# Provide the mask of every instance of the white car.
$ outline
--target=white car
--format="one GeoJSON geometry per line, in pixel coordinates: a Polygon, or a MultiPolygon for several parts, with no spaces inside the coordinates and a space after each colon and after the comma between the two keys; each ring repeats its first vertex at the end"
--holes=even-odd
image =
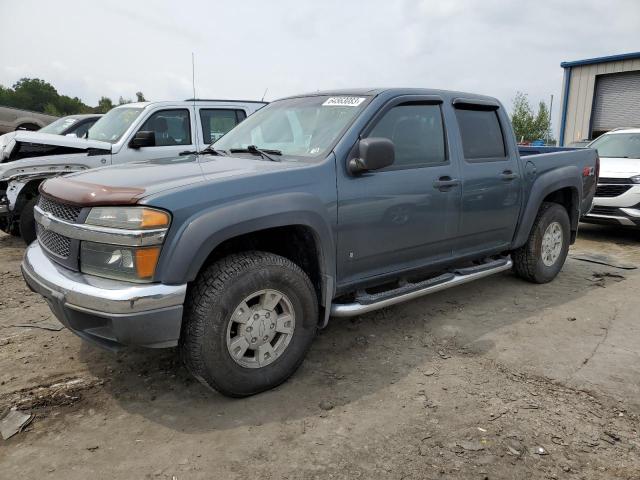
{"type": "Polygon", "coordinates": [[[171,158],[201,150],[263,106],[265,102],[237,100],[206,100],[190,99],[184,101],[131,103],[114,108],[102,117],[91,127],[83,138],[64,136],[48,133],[19,131],[0,136],[0,230],[20,236],[30,244],[36,237],[33,207],[37,203],[39,183],[51,177],[98,167],[131,162],[171,158]]]}
{"type": "Polygon", "coordinates": [[[582,218],[583,222],[609,224],[640,228],[640,128],[625,128],[611,131],[599,137],[587,146],[598,150],[600,158],[600,171],[596,194],[591,212],[582,218]]]}

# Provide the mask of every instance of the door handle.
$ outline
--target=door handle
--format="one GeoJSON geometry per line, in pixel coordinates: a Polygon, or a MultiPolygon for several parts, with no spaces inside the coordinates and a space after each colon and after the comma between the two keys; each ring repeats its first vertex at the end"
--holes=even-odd
{"type": "Polygon", "coordinates": [[[458,179],[454,179],[448,176],[443,176],[433,182],[433,187],[441,191],[446,191],[460,184],[460,182],[458,179]]]}
{"type": "Polygon", "coordinates": [[[519,177],[518,173],[514,173],[510,170],[506,170],[500,174],[500,178],[504,181],[511,181],[519,177]]]}

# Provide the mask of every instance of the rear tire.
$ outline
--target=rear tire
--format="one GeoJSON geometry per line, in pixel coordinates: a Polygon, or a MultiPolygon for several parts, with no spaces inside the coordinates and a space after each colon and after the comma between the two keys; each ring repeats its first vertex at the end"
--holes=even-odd
{"type": "Polygon", "coordinates": [[[37,196],[28,201],[24,206],[20,214],[19,225],[20,235],[26,244],[28,245],[35,241],[37,236],[36,234],[36,230],[34,214],[34,208],[38,202],[39,197],[37,196]]]}
{"type": "Polygon", "coordinates": [[[275,387],[289,378],[301,364],[315,336],[318,323],[318,301],[311,281],[299,267],[287,259],[272,253],[253,251],[227,256],[203,270],[188,292],[179,347],[181,356],[188,370],[205,385],[227,396],[240,397],[252,395],[275,387]],[[271,303],[277,300],[277,294],[281,295],[281,300],[271,308],[271,303]]]}
{"type": "Polygon", "coordinates": [[[555,278],[562,268],[567,257],[571,232],[569,216],[566,209],[561,205],[554,203],[543,203],[534,222],[526,244],[512,253],[512,258],[514,263],[513,270],[520,277],[531,282],[541,284],[550,282],[555,278]]]}

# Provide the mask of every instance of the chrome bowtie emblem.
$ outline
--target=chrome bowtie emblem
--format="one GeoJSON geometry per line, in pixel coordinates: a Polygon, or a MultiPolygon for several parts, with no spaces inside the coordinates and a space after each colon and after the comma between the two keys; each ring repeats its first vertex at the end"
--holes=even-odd
{"type": "Polygon", "coordinates": [[[46,228],[47,228],[51,225],[53,216],[49,212],[45,212],[42,218],[42,226],[46,228]]]}

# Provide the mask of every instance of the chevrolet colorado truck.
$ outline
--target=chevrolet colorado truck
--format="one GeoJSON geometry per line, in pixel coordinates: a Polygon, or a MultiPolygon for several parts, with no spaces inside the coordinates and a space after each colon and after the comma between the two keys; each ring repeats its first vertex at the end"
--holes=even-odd
{"type": "Polygon", "coordinates": [[[193,151],[198,145],[211,143],[265,104],[264,102],[227,100],[189,100],[183,101],[130,103],[114,108],[96,122],[88,131],[85,138],[58,135],[53,132],[37,132],[17,131],[0,136],[0,230],[15,235],[21,235],[27,244],[36,239],[36,228],[32,209],[38,203],[38,188],[43,179],[97,167],[179,155],[186,151],[193,151]]]}
{"type": "Polygon", "coordinates": [[[310,94],[282,99],[267,105],[204,150],[184,156],[109,167],[47,180],[40,188],[40,199],[35,211],[39,239],[27,248],[21,270],[28,285],[45,297],[57,318],[80,337],[110,349],[132,344],[150,347],[177,347],[189,371],[204,384],[227,395],[239,397],[261,392],[285,381],[300,365],[318,329],[326,325],[330,317],[352,317],[510,269],[518,276],[535,283],[549,282],[558,274],[577,233],[579,216],[590,209],[598,176],[598,152],[589,149],[548,153],[520,158],[506,110],[495,98],[430,89],[364,89],[310,94]]]}

